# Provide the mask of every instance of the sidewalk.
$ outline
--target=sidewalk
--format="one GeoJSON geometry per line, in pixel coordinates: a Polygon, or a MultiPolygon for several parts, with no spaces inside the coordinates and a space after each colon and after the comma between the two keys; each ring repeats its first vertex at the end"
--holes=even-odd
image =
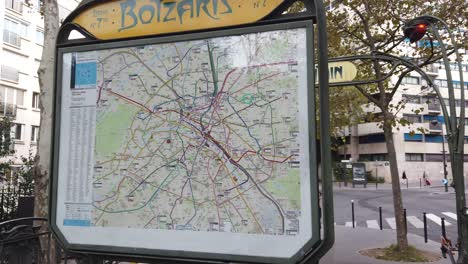
{"type": "MultiPolygon", "coordinates": [[[[335,229],[335,243],[334,247],[320,262],[320,264],[401,264],[404,262],[393,262],[379,260],[363,256],[357,252],[363,249],[385,247],[395,243],[396,235],[394,231],[388,230],[378,230],[362,228],[353,229],[348,227],[336,226],[335,229]]],[[[412,234],[408,234],[409,243],[419,249],[440,254],[440,244],[430,241],[426,244],[422,237],[412,234]]],[[[434,264],[449,264],[450,260],[442,258],[440,261],[430,263],[434,264]]]]}
{"type": "MultiPolygon", "coordinates": [[[[364,185],[356,185],[353,189],[352,183],[348,183],[346,187],[343,182],[339,183],[340,182],[333,182],[333,189],[336,190],[377,190],[391,190],[392,188],[391,183],[385,183],[376,185],[375,183],[368,183],[366,188],[364,188],[364,185]]],[[[410,189],[426,190],[435,191],[444,191],[445,186],[441,184],[434,184],[430,186],[421,186],[417,183],[409,183],[408,188],[406,184],[400,184],[400,188],[403,190],[410,189]]],[[[468,195],[468,180],[464,190],[468,195]]],[[[450,186],[448,189],[449,192],[454,193],[454,189],[450,186]]]]}

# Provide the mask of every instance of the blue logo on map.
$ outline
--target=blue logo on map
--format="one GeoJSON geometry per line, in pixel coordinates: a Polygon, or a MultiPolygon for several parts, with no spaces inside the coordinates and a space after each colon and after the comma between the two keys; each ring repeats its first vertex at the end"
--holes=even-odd
{"type": "Polygon", "coordinates": [[[83,87],[89,87],[96,86],[97,80],[97,63],[95,62],[89,62],[85,63],[80,63],[76,64],[75,77],[75,84],[77,88],[83,87]]]}

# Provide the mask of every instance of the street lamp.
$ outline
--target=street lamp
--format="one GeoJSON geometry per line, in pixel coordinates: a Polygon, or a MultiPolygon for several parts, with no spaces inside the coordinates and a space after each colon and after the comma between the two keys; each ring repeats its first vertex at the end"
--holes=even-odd
{"type": "Polygon", "coordinates": [[[458,263],[468,263],[468,216],[465,212],[466,205],[463,169],[464,165],[464,155],[465,109],[461,106],[458,123],[457,121],[456,108],[452,75],[450,69],[450,65],[446,46],[441,37],[437,25],[441,24],[445,30],[450,36],[455,53],[458,66],[461,86],[460,93],[460,101],[465,102],[463,74],[461,58],[455,38],[446,22],[435,16],[426,15],[407,21],[404,30],[404,34],[412,43],[418,41],[426,34],[428,30],[433,34],[439,43],[442,54],[446,72],[447,78],[449,97],[449,104],[450,116],[447,115],[447,111],[444,111],[444,116],[446,123],[448,138],[449,149],[452,165],[452,173],[455,186],[456,202],[458,230],[458,234],[459,254],[458,263]]]}
{"type": "MultiPolygon", "coordinates": [[[[444,183],[445,191],[446,192],[448,192],[448,185],[447,174],[448,176],[447,167],[446,157],[445,152],[446,154],[445,145],[445,140],[444,129],[443,127],[441,128],[442,134],[442,143],[443,161],[443,169],[445,184],[444,183]]],[[[430,122],[434,125],[440,124],[443,125],[436,119],[434,120],[433,120],[430,122]]]]}

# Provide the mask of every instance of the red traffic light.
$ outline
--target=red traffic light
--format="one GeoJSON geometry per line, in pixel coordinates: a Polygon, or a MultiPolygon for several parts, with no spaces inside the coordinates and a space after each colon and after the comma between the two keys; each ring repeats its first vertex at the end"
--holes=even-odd
{"type": "Polygon", "coordinates": [[[405,27],[404,32],[405,37],[409,38],[410,42],[413,43],[423,38],[427,31],[428,25],[427,23],[415,23],[417,24],[408,25],[405,27]]]}
{"type": "Polygon", "coordinates": [[[424,31],[424,34],[427,29],[427,25],[425,24],[419,24],[415,27],[417,27],[418,31],[424,31]]]}

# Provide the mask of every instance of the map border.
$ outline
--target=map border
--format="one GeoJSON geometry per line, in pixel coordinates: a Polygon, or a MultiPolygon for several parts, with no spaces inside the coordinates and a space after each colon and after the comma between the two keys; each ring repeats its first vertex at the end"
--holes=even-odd
{"type": "MultiPolygon", "coordinates": [[[[295,263],[305,257],[317,244],[320,240],[319,197],[317,177],[314,177],[314,173],[318,175],[316,143],[316,126],[315,118],[309,118],[309,164],[311,175],[310,181],[312,224],[312,238],[290,259],[276,258],[253,256],[203,253],[175,250],[171,251],[130,248],[76,244],[69,244],[57,225],[57,211],[58,181],[60,130],[61,111],[54,112],[53,150],[52,154],[53,168],[51,180],[52,186],[50,193],[51,200],[50,223],[51,228],[65,247],[71,250],[92,253],[103,253],[123,255],[137,255],[151,259],[176,257],[194,261],[201,259],[215,261],[225,260],[262,263],[295,263]]],[[[146,38],[133,40],[122,40],[108,41],[97,44],[73,45],[58,47],[57,56],[55,110],[61,108],[62,93],[61,93],[63,54],[73,52],[92,51],[96,50],[117,48],[195,40],[265,32],[301,28],[306,28],[307,66],[308,75],[307,82],[309,87],[314,87],[314,62],[313,36],[314,23],[310,20],[274,24],[245,26],[226,30],[219,29],[215,31],[198,33],[182,34],[171,36],[146,38]]],[[[315,88],[308,95],[308,117],[315,116],[315,88]]]]}

